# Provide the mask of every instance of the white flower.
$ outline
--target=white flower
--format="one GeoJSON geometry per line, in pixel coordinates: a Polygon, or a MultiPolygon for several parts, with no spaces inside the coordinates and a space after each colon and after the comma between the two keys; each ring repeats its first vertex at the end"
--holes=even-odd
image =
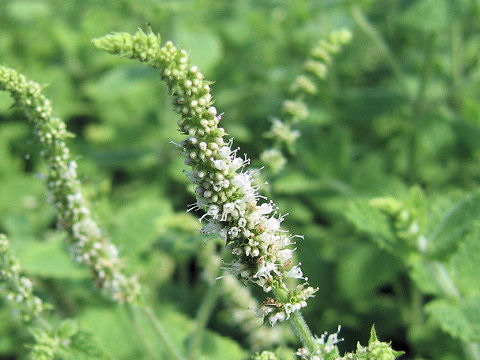
{"type": "Polygon", "coordinates": [[[297,278],[301,279],[303,278],[303,274],[301,269],[298,265],[294,265],[289,271],[285,272],[285,276],[292,278],[297,278]]]}
{"type": "Polygon", "coordinates": [[[294,250],[292,249],[284,249],[277,252],[277,259],[282,263],[284,263],[292,258],[294,250]]]}

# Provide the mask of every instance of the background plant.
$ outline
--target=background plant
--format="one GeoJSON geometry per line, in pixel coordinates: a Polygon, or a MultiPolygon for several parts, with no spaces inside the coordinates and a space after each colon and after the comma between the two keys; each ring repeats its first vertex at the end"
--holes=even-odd
{"type": "MultiPolygon", "coordinates": [[[[353,42],[336,58],[326,82],[319,85],[319,96],[311,101],[309,119],[298,124],[302,140],[296,142],[296,157],[271,185],[277,204],[290,213],[288,220],[296,233],[307,235],[298,251],[306,274],[321,288],[305,313],[317,335],[342,323],[342,349],[355,349],[354,339],[366,345],[370,326],[374,322],[382,339],[394,340],[394,348],[407,350],[406,358],[455,359],[464,357],[462,340],[441,329],[441,322],[430,313],[414,316],[432,298],[419,295],[404,259],[379,247],[365,231],[354,231],[350,206],[351,200],[389,197],[404,203],[411,185],[419,184],[425,192],[430,215],[441,218],[457,200],[476,189],[478,181],[478,4],[473,1],[364,1],[351,4],[347,1],[237,2],[190,1],[168,2],[104,2],[8,1],[0,2],[0,61],[15,67],[37,81],[50,85],[44,90],[77,138],[70,144],[82,174],[86,194],[92,201],[100,223],[105,224],[133,272],[139,274],[167,327],[182,347],[191,331],[197,304],[184,295],[202,296],[207,286],[200,280],[197,255],[202,242],[197,221],[183,211],[192,197],[183,191],[188,181],[180,171],[182,165],[169,141],[176,136],[175,121],[166,93],[148,68],[122,62],[94,51],[89,40],[112,30],[132,31],[149,21],[156,32],[190,50],[194,61],[215,82],[214,95],[228,117],[228,130],[251,157],[256,159],[266,145],[252,136],[269,130],[268,118],[277,113],[312,44],[332,30],[347,26],[353,33],[353,42]]],[[[55,228],[55,213],[45,201],[44,185],[34,175],[44,172],[29,125],[17,110],[7,110],[11,103],[6,94],[0,94],[0,231],[7,233],[28,274],[38,279],[38,291],[65,316],[74,315],[117,358],[143,357],[142,347],[129,331],[134,326],[121,308],[116,308],[94,295],[88,273],[72,265],[62,248],[62,236],[55,228]]],[[[202,351],[210,358],[245,356],[246,338],[227,326],[221,316],[211,318],[202,351]]],[[[0,320],[2,356],[20,356],[28,335],[3,306],[0,320]]],[[[443,265],[462,248],[468,236],[461,235],[440,259],[443,265]]],[[[473,294],[479,288],[474,282],[467,286],[473,294]]],[[[464,226],[473,233],[474,224],[464,226]]]]}

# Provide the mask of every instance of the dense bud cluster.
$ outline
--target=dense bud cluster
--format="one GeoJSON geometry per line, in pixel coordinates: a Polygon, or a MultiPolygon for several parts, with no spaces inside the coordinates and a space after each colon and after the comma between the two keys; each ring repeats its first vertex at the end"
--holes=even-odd
{"type": "Polygon", "coordinates": [[[127,277],[122,271],[123,266],[115,246],[101,233],[100,229],[92,217],[81,189],[77,174],[77,165],[71,156],[65,140],[73,135],[67,132],[65,124],[60,118],[53,116],[51,103],[42,93],[42,88],[38,83],[30,81],[14,70],[0,65],[0,90],[7,90],[15,100],[17,105],[23,109],[34,126],[36,136],[43,148],[42,154],[48,163],[48,169],[46,182],[50,193],[49,199],[57,209],[59,223],[68,233],[69,244],[73,255],[77,261],[90,267],[95,275],[99,286],[112,298],[119,302],[127,302],[135,300],[139,291],[136,279],[127,277]]]}
{"type": "Polygon", "coordinates": [[[263,312],[272,324],[288,318],[290,313],[306,305],[306,301],[317,290],[305,284],[289,292],[285,282],[286,277],[305,279],[299,265],[291,264],[295,237],[280,227],[284,217],[279,214],[275,205],[258,193],[259,187],[254,181],[255,171],[245,169],[251,160],[239,156],[238,149],[232,148],[232,141],[224,139],[226,134],[224,129],[218,126],[222,118],[213,104],[210,84],[196,66],[190,66],[187,53],[168,41],[161,49],[147,41],[153,35],[140,32],[132,36],[124,33],[107,35],[106,37],[94,40],[94,44],[99,48],[118,55],[132,57],[160,69],[162,78],[167,83],[169,91],[174,98],[174,108],[182,116],[178,123],[180,131],[188,137],[179,146],[187,164],[193,168],[186,173],[194,185],[197,200],[189,210],[201,210],[205,213],[200,219],[208,221],[201,231],[206,234],[217,234],[231,247],[234,258],[228,269],[243,282],[251,281],[262,287],[265,292],[274,291],[278,294],[284,294],[272,313],[263,312]],[[119,48],[118,44],[130,44],[135,42],[126,38],[144,39],[143,43],[136,42],[134,47],[135,51],[119,48]],[[136,54],[152,54],[147,58],[142,58],[136,54]]]}
{"type": "Polygon", "coordinates": [[[392,350],[390,343],[382,342],[378,340],[376,333],[374,328],[372,327],[371,333],[369,341],[368,346],[363,346],[358,343],[357,348],[355,352],[346,354],[337,360],[394,360],[403,354],[403,352],[392,350]]]}
{"type": "Polygon", "coordinates": [[[14,256],[9,248],[9,243],[5,235],[0,234],[0,295],[8,301],[13,303],[21,316],[23,321],[29,321],[38,316],[44,310],[44,304],[41,299],[33,295],[33,282],[28,278],[21,275],[21,267],[18,258],[14,256]]]}

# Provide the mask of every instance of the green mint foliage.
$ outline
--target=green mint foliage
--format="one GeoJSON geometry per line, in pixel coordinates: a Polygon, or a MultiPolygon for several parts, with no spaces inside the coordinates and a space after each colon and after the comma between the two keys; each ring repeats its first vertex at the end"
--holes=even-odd
{"type": "Polygon", "coordinates": [[[428,303],[425,307],[425,311],[439,324],[441,328],[452,336],[460,339],[468,343],[480,343],[480,310],[479,306],[480,296],[471,296],[454,302],[443,299],[435,300],[428,303]]]}
{"type": "Polygon", "coordinates": [[[479,332],[480,326],[479,298],[480,286],[478,275],[480,268],[480,248],[478,222],[479,193],[467,194],[463,199],[444,207],[444,214],[439,214],[437,209],[428,212],[427,200],[419,188],[413,187],[403,201],[389,197],[373,199],[369,201],[360,200],[352,203],[347,216],[360,230],[368,233],[384,248],[399,258],[408,267],[411,276],[421,290],[438,297],[424,305],[425,312],[446,332],[465,342],[466,346],[480,342],[479,332]]]}
{"type": "Polygon", "coordinates": [[[452,269],[452,279],[458,287],[461,292],[468,295],[480,295],[480,276],[477,275],[480,268],[480,228],[476,226],[466,237],[466,240],[459,244],[458,250],[454,253],[449,261],[450,268],[452,269]]]}
{"type": "Polygon", "coordinates": [[[28,359],[32,360],[51,360],[55,359],[74,360],[105,360],[110,359],[97,346],[95,338],[90,334],[81,330],[77,323],[72,320],[65,320],[59,324],[57,328],[52,330],[46,330],[38,328],[32,328],[31,332],[36,344],[29,346],[30,350],[28,359]]]}
{"type": "Polygon", "coordinates": [[[395,351],[392,349],[389,343],[382,342],[378,340],[374,326],[373,328],[372,326],[370,338],[367,346],[363,346],[358,343],[357,348],[355,352],[346,354],[338,360],[394,360],[401,356],[404,352],[395,351]]]}
{"type": "Polygon", "coordinates": [[[477,222],[480,217],[480,192],[475,192],[466,196],[456,203],[449,209],[445,213],[443,217],[439,220],[436,226],[431,231],[429,238],[431,245],[430,251],[434,257],[440,258],[444,258],[453,252],[464,239],[468,232],[472,231],[473,225],[477,222]]]}
{"type": "MultiPolygon", "coordinates": [[[[424,190],[428,201],[429,235],[465,192],[475,191],[479,183],[479,34],[480,4],[472,0],[388,0],[348,1],[343,0],[241,1],[188,0],[104,1],[4,0],[0,2],[0,62],[14,67],[47,86],[44,91],[76,137],[68,143],[78,160],[85,194],[131,268],[151,291],[151,299],[163,315],[184,313],[185,323],[165,322],[181,348],[188,322],[191,326],[198,302],[205,295],[206,283],[183,270],[198,264],[199,224],[193,214],[182,211],[193,196],[183,190],[188,180],[181,172],[182,161],[169,141],[180,138],[166,92],[149,68],[102,54],[91,46],[90,39],[112,30],[132,31],[149,21],[155,30],[189,50],[193,60],[215,82],[215,99],[227,115],[228,129],[245,152],[255,155],[271,146],[258,136],[271,128],[270,117],[280,114],[282,102],[294,76],[300,72],[313,43],[333,30],[347,25],[354,37],[342,56],[336,56],[325,81],[315,82],[317,94],[308,94],[309,117],[294,125],[302,134],[294,143],[295,155],[269,183],[277,204],[290,213],[286,220],[307,239],[298,249],[304,270],[321,289],[304,314],[318,332],[342,325],[345,339],[340,348],[354,350],[356,337],[374,322],[381,335],[408,352],[405,358],[419,360],[480,359],[463,351],[462,343],[442,330],[429,313],[419,311],[425,302],[443,299],[443,291],[427,266],[407,266],[401,257],[378,247],[379,238],[354,229],[344,216],[353,198],[369,199],[363,203],[368,208],[370,199],[388,196],[404,203],[406,188],[417,182],[424,190]],[[158,198],[159,206],[136,206],[158,198]],[[356,16],[355,7],[361,10],[367,26],[356,16]],[[412,290],[418,284],[421,295],[412,290]]],[[[142,358],[130,324],[119,311],[107,318],[111,310],[92,290],[88,269],[73,264],[62,248],[64,233],[53,229],[55,213],[45,199],[45,188],[35,175],[45,170],[28,124],[18,109],[8,109],[12,103],[7,93],[0,92],[0,231],[8,234],[27,274],[39,285],[36,294],[46,294],[54,289],[63,294],[59,312],[69,312],[68,304],[79,304],[80,318],[87,312],[92,315],[88,327],[118,360],[142,358]]],[[[22,358],[21,325],[11,313],[11,307],[5,300],[0,306],[0,357],[22,358]]],[[[471,233],[473,225],[459,242],[440,251],[438,260],[461,293],[477,291],[478,285],[460,280],[467,276],[455,273],[465,262],[452,260],[471,233]]],[[[231,327],[227,311],[215,311],[208,325],[232,344],[248,344],[245,335],[231,327]]],[[[239,348],[218,346],[207,331],[201,355],[210,359],[246,358],[239,348]]]]}
{"type": "Polygon", "coordinates": [[[89,267],[94,275],[98,286],[112,299],[121,303],[136,301],[139,292],[137,280],[124,274],[123,263],[119,257],[117,248],[103,235],[101,230],[93,218],[90,210],[82,192],[81,186],[77,173],[77,162],[73,160],[65,140],[73,136],[66,129],[65,123],[59,118],[53,115],[53,110],[50,100],[43,95],[41,85],[33,81],[27,80],[25,76],[10,68],[0,65],[0,90],[7,91],[15,99],[15,104],[22,109],[33,125],[35,137],[42,146],[42,154],[48,163],[48,168],[46,182],[50,195],[50,200],[57,210],[59,224],[68,234],[68,239],[72,255],[76,261],[89,267]]]}

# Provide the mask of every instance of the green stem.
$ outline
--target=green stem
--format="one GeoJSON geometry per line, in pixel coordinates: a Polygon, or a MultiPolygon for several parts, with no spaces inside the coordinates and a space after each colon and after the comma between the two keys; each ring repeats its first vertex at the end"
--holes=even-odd
{"type": "MultiPolygon", "coordinates": [[[[316,353],[319,349],[319,345],[315,337],[312,333],[308,325],[304,319],[300,311],[295,311],[290,315],[289,322],[290,326],[295,334],[301,342],[306,349],[312,354],[316,353]]],[[[274,290],[277,298],[280,302],[287,302],[288,293],[285,289],[279,288],[274,290]]]]}
{"type": "Polygon", "coordinates": [[[478,360],[480,359],[480,348],[479,344],[475,343],[469,343],[464,345],[464,351],[466,355],[467,359],[478,360]]]}
{"type": "Polygon", "coordinates": [[[457,301],[461,299],[461,295],[460,292],[450,277],[444,265],[437,261],[433,261],[428,263],[428,267],[430,272],[436,281],[443,293],[448,299],[457,301]]]}
{"type": "Polygon", "coordinates": [[[375,27],[368,19],[359,5],[355,3],[353,3],[350,8],[351,13],[354,19],[357,24],[368,37],[374,42],[377,47],[389,64],[394,74],[397,78],[403,87],[406,88],[406,85],[404,80],[405,78],[403,74],[402,68],[392,53],[387,43],[383,38],[380,33],[375,27]]]}
{"type": "MultiPolygon", "coordinates": [[[[217,301],[221,292],[222,285],[221,281],[214,279],[203,299],[197,311],[195,327],[188,350],[188,358],[192,360],[197,359],[199,352],[200,352],[204,333],[214,309],[217,301]]],[[[227,247],[223,246],[220,255],[219,253],[220,259],[224,259],[228,253],[227,247]]],[[[221,272],[219,266],[215,272],[215,276],[219,276],[221,272]]]]}
{"type": "MultiPolygon", "coordinates": [[[[432,275],[436,281],[442,291],[446,297],[450,300],[458,301],[462,299],[462,295],[449,275],[447,270],[444,265],[436,261],[428,262],[428,267],[432,275]]],[[[478,343],[467,343],[462,341],[465,354],[467,359],[472,360],[480,360],[480,347],[478,343]]]]}
{"type": "Polygon", "coordinates": [[[146,352],[148,352],[150,358],[153,359],[160,360],[161,358],[158,353],[147,339],[143,326],[140,323],[137,313],[133,308],[131,304],[127,304],[125,307],[128,314],[134,324],[136,334],[146,352]]]}
{"type": "Polygon", "coordinates": [[[289,321],[291,327],[293,331],[300,340],[305,348],[308,349],[311,354],[315,353],[319,348],[318,343],[312,333],[310,329],[304,319],[300,311],[296,311],[291,314],[289,321]]]}
{"type": "Polygon", "coordinates": [[[410,123],[408,138],[409,138],[408,155],[408,162],[409,166],[408,171],[408,176],[412,184],[416,183],[417,175],[417,153],[419,128],[418,123],[422,118],[425,111],[425,104],[426,92],[433,60],[433,52],[435,40],[435,36],[433,33],[428,35],[426,42],[423,67],[422,69],[420,81],[416,98],[413,104],[412,115],[410,123]]]}
{"type": "Polygon", "coordinates": [[[218,298],[220,294],[221,286],[222,288],[221,281],[217,280],[211,285],[203,299],[201,304],[197,312],[195,329],[190,344],[188,352],[188,358],[192,360],[197,359],[200,351],[204,333],[209,320],[214,309],[218,298]]]}
{"type": "Polygon", "coordinates": [[[163,326],[154,313],[150,307],[140,306],[139,305],[139,309],[142,310],[148,320],[155,331],[158,338],[162,344],[164,349],[168,354],[170,359],[179,360],[185,360],[183,356],[179,352],[168,335],[163,326]]]}

